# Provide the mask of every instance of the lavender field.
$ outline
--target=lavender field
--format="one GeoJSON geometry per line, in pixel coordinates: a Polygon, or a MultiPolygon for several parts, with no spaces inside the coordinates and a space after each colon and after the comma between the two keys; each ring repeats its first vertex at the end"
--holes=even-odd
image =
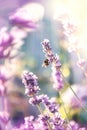
{"type": "Polygon", "coordinates": [[[63,0],[14,0],[0,0],[0,130],[87,130],[87,60],[87,47],[86,43],[87,39],[87,18],[86,14],[87,10],[87,1],[83,0],[83,2],[80,0],[67,1],[63,0]]]}

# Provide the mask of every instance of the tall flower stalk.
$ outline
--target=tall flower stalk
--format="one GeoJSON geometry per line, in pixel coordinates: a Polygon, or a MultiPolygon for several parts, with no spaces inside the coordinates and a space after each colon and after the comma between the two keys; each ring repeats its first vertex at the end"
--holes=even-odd
{"type": "Polygon", "coordinates": [[[49,40],[47,39],[46,39],[40,44],[42,44],[43,50],[45,54],[46,58],[47,59],[48,59],[49,64],[52,64],[52,71],[53,71],[52,75],[54,84],[53,87],[57,90],[61,90],[62,89],[64,85],[63,84],[63,80],[61,70],[61,64],[59,56],[57,54],[55,55],[52,50],[50,44],[49,40]]]}
{"type": "MultiPolygon", "coordinates": [[[[49,58],[49,53],[51,53],[52,54],[52,59],[51,62],[48,62],[52,64],[52,71],[53,69],[52,75],[54,83],[53,87],[57,90],[61,98],[60,90],[63,88],[65,82],[66,85],[67,81],[65,80],[65,76],[64,78],[62,71],[61,70],[61,63],[59,58],[60,57],[56,55],[56,57],[52,51],[51,46],[50,48],[50,44],[49,40],[45,39],[42,43],[43,50],[45,53],[45,55],[48,60],[51,61],[49,59],[51,59],[51,58],[49,58]],[[49,47],[50,49],[48,49],[49,47]]],[[[70,85],[68,83],[68,85],[75,96],[78,100],[78,102],[80,102],[80,98],[78,96],[74,91],[70,85]]],[[[87,112],[86,108],[82,105],[84,104],[79,103],[81,104],[81,108],[86,112],[87,112]]],[[[66,113],[66,108],[64,107],[64,108],[66,115],[67,119],[68,118],[67,111],[66,113]]],[[[63,101],[62,99],[62,102],[64,105],[63,101]]]]}
{"type": "MultiPolygon", "coordinates": [[[[23,124],[16,130],[26,130],[24,129],[29,130],[27,129],[32,130],[73,130],[74,127],[74,130],[79,130],[83,129],[85,130],[85,128],[79,128],[78,124],[77,124],[73,121],[69,121],[69,119],[66,123],[66,120],[62,118],[59,111],[59,107],[60,107],[57,102],[54,102],[56,101],[50,99],[47,95],[41,94],[43,95],[39,95],[39,92],[40,90],[38,85],[37,76],[32,73],[33,72],[25,71],[23,74],[23,76],[22,81],[25,86],[25,92],[29,98],[29,103],[36,106],[39,110],[40,113],[36,119],[33,119],[35,118],[31,116],[29,117],[25,117],[25,121],[24,124],[23,124]],[[42,104],[44,105],[45,111],[41,108],[42,104]],[[39,120],[39,125],[38,123],[39,120]],[[26,92],[27,90],[27,94],[26,92]]],[[[13,128],[12,130],[14,130],[13,128]]],[[[64,108],[65,110],[65,107],[64,108]]]]}
{"type": "MultiPolygon", "coordinates": [[[[38,85],[37,78],[33,73],[29,72],[25,72],[23,75],[23,80],[22,80],[25,86],[25,93],[30,97],[29,102],[30,104],[35,105],[36,105],[39,110],[41,115],[39,115],[40,120],[42,120],[44,129],[52,130],[54,126],[54,124],[51,125],[51,122],[52,118],[51,120],[52,116],[51,118],[50,113],[54,115],[58,112],[58,107],[56,103],[56,102],[51,101],[47,95],[37,95],[40,89],[38,85]],[[43,104],[46,109],[47,109],[48,113],[49,114],[44,114],[43,110],[41,109],[40,104],[43,104]]],[[[60,116],[61,122],[62,120],[60,116]]],[[[58,126],[61,127],[63,126],[58,126]]]]}

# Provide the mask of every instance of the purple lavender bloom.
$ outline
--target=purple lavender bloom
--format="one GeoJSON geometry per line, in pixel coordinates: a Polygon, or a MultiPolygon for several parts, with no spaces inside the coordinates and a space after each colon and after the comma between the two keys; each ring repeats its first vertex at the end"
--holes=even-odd
{"type": "MultiPolygon", "coordinates": [[[[15,11],[9,18],[11,24],[14,25],[18,26],[19,27],[30,29],[35,29],[37,26],[37,22],[35,21],[31,18],[28,6],[24,6],[20,8],[15,11]]],[[[31,11],[31,13],[32,13],[32,12],[31,11]]]]}
{"type": "Polygon", "coordinates": [[[0,59],[4,59],[7,58],[11,59],[15,57],[16,55],[17,57],[18,50],[23,43],[22,40],[26,35],[26,33],[24,33],[20,28],[20,30],[16,28],[12,28],[11,31],[8,32],[8,31],[6,27],[2,27],[4,28],[1,28],[0,33],[0,59]],[[15,35],[16,32],[17,35],[15,35]]]}
{"type": "Polygon", "coordinates": [[[52,48],[50,46],[50,41],[48,39],[44,39],[42,43],[41,43],[43,47],[44,52],[48,52],[52,51],[52,48]]]}
{"type": "Polygon", "coordinates": [[[0,122],[2,122],[5,126],[7,124],[10,118],[9,114],[7,112],[3,111],[3,113],[1,110],[0,115],[0,122]]]}
{"type": "Polygon", "coordinates": [[[14,130],[35,130],[34,126],[35,120],[34,122],[34,117],[32,116],[28,116],[30,117],[25,117],[24,119],[24,123],[19,126],[20,127],[15,126],[15,127],[11,129],[14,130]]]}
{"type": "Polygon", "coordinates": [[[70,21],[65,22],[63,27],[64,27],[65,30],[65,34],[70,37],[71,36],[76,33],[77,29],[76,24],[75,26],[74,21],[68,20],[70,21]]]}
{"type": "Polygon", "coordinates": [[[60,71],[61,65],[59,57],[56,55],[54,59],[54,61],[52,65],[52,71],[53,71],[52,75],[54,83],[53,87],[57,90],[59,90],[63,88],[63,83],[62,72],[60,71]]]}
{"type": "Polygon", "coordinates": [[[29,103],[35,105],[37,105],[41,103],[42,101],[42,95],[38,95],[40,96],[33,96],[33,97],[29,99],[29,103]]]}
{"type": "MultiPolygon", "coordinates": [[[[54,84],[53,86],[56,90],[61,90],[63,88],[63,79],[62,79],[62,75],[60,71],[57,72],[54,72],[54,69],[52,75],[53,77],[54,84]]],[[[54,68],[55,69],[55,68],[54,68]]]]}
{"type": "Polygon", "coordinates": [[[32,116],[28,117],[25,117],[25,121],[24,125],[25,129],[23,130],[29,130],[27,129],[32,130],[34,130],[34,117],[32,116]]]}
{"type": "Polygon", "coordinates": [[[4,72],[6,72],[3,67],[0,66],[1,67],[0,74],[0,81],[3,85],[10,77],[8,77],[6,73],[4,72]]]}
{"type": "Polygon", "coordinates": [[[53,113],[58,112],[58,108],[59,108],[58,104],[54,101],[48,98],[48,96],[44,95],[46,96],[43,96],[42,102],[44,103],[51,113],[53,113]]]}
{"type": "Polygon", "coordinates": [[[57,114],[56,112],[52,118],[53,130],[65,130],[64,127],[64,121],[61,117],[59,113],[57,111],[57,114]]]}
{"type": "Polygon", "coordinates": [[[63,88],[63,83],[62,74],[60,70],[61,66],[61,63],[58,55],[56,54],[55,56],[54,53],[53,54],[52,50],[50,46],[50,43],[48,39],[44,39],[44,41],[42,43],[43,50],[45,53],[46,58],[48,59],[49,63],[52,63],[52,68],[53,72],[52,76],[54,81],[54,88],[57,90],[59,90],[63,88]]]}
{"type": "Polygon", "coordinates": [[[39,115],[39,120],[41,121],[44,128],[44,130],[49,130],[48,123],[47,124],[48,120],[49,122],[50,116],[46,115],[39,115]]]}
{"type": "Polygon", "coordinates": [[[43,52],[47,55],[45,55],[47,59],[48,59],[50,63],[52,63],[54,58],[54,55],[50,46],[50,43],[48,39],[44,39],[42,43],[41,43],[43,48],[43,52]]]}
{"type": "Polygon", "coordinates": [[[61,65],[59,57],[56,55],[56,57],[52,51],[52,48],[50,47],[50,43],[48,39],[44,39],[42,43],[41,42],[43,49],[43,50],[45,53],[46,58],[51,62],[49,63],[53,63],[56,64],[56,68],[58,69],[62,66],[61,65]],[[57,68],[57,67],[58,67],[59,68],[57,68]]]}
{"type": "Polygon", "coordinates": [[[35,119],[34,118],[33,116],[27,117],[25,117],[25,123],[20,127],[21,128],[17,130],[49,130],[48,126],[46,121],[50,118],[47,116],[39,115],[39,117],[35,119]],[[45,121],[45,119],[46,119],[46,120],[45,121]]]}
{"type": "Polygon", "coordinates": [[[50,112],[54,113],[58,111],[59,105],[58,107],[57,103],[53,102],[50,102],[50,106],[49,104],[48,107],[50,111],[50,112]]]}
{"type": "Polygon", "coordinates": [[[52,102],[50,99],[49,104],[50,105],[47,105],[48,108],[51,113],[53,113],[58,112],[58,108],[59,108],[58,104],[56,102],[52,102]]]}
{"type": "Polygon", "coordinates": [[[42,102],[46,105],[50,104],[49,103],[49,97],[46,95],[42,95],[42,102]]]}
{"type": "Polygon", "coordinates": [[[73,130],[78,130],[79,129],[79,125],[74,121],[70,121],[69,125],[70,125],[73,130]]]}
{"type": "Polygon", "coordinates": [[[31,72],[25,71],[27,72],[24,72],[22,81],[25,86],[25,93],[28,95],[34,95],[38,93],[40,89],[38,85],[38,83],[36,75],[35,75],[31,72]]]}
{"type": "Polygon", "coordinates": [[[39,115],[39,119],[40,119],[44,122],[48,121],[50,118],[50,116],[48,115],[39,115]]]}
{"type": "Polygon", "coordinates": [[[18,17],[14,15],[13,16],[15,17],[11,17],[10,20],[12,25],[15,25],[19,27],[26,28],[35,29],[36,27],[36,23],[35,23],[32,21],[26,20],[26,21],[22,18],[18,17]]]}
{"type": "Polygon", "coordinates": [[[59,56],[56,54],[54,57],[54,62],[53,62],[57,70],[59,70],[61,68],[61,64],[59,56]]]}
{"type": "Polygon", "coordinates": [[[2,28],[0,31],[0,58],[3,59],[1,58],[6,58],[10,56],[11,46],[12,46],[13,38],[8,32],[7,34],[7,29],[6,28],[2,28]]]}

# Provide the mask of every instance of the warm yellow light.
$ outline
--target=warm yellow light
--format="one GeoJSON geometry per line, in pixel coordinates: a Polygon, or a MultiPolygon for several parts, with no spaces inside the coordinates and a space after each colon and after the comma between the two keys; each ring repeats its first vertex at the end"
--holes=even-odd
{"type": "Polygon", "coordinates": [[[79,45],[81,54],[83,58],[84,57],[87,58],[87,0],[82,0],[84,1],[80,0],[55,0],[55,3],[53,0],[51,4],[53,12],[53,16],[56,20],[60,15],[64,14],[67,15],[76,22],[78,30],[78,32],[76,36],[78,40],[78,43],[77,44],[79,45]]]}
{"type": "Polygon", "coordinates": [[[62,68],[63,75],[66,77],[68,77],[70,74],[69,68],[68,68],[67,64],[64,64],[62,68]]]}

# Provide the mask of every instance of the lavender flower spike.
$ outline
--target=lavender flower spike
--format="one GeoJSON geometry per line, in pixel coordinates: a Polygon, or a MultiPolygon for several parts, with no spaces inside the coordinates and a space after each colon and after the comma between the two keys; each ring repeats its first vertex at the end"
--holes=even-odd
{"type": "Polygon", "coordinates": [[[38,85],[38,83],[36,75],[35,75],[31,72],[25,71],[23,75],[23,77],[22,81],[25,86],[25,94],[30,95],[28,96],[34,95],[38,93],[40,89],[38,85]]]}
{"type": "Polygon", "coordinates": [[[36,24],[38,23],[32,19],[29,13],[30,13],[30,11],[28,7],[27,6],[23,6],[25,7],[22,7],[16,10],[17,11],[13,13],[9,18],[10,22],[12,25],[16,25],[16,26],[28,29],[34,29],[38,26],[36,24]]]}
{"type": "Polygon", "coordinates": [[[53,87],[57,90],[59,90],[63,88],[63,83],[62,72],[60,71],[61,65],[59,57],[56,55],[54,59],[54,61],[52,65],[52,71],[53,71],[52,75],[54,83],[53,87]]]}
{"type": "Polygon", "coordinates": [[[54,55],[50,46],[50,41],[48,39],[44,39],[42,43],[41,43],[43,48],[43,52],[47,55],[45,55],[48,60],[49,63],[52,63],[54,58],[54,55]]]}
{"type": "Polygon", "coordinates": [[[7,28],[6,27],[2,27],[0,30],[0,59],[9,57],[10,56],[10,52],[11,50],[10,49],[12,45],[13,41],[13,37],[10,35],[11,34],[7,32],[7,28]]]}
{"type": "Polygon", "coordinates": [[[50,47],[50,43],[48,39],[44,39],[42,43],[43,51],[44,51],[46,55],[45,55],[47,59],[47,60],[44,61],[45,66],[46,65],[50,63],[52,64],[52,71],[53,71],[52,75],[54,83],[53,87],[57,90],[59,90],[63,88],[63,83],[62,74],[60,70],[61,66],[61,64],[59,56],[56,54],[55,56],[53,52],[52,53],[52,48],[50,47]]]}

